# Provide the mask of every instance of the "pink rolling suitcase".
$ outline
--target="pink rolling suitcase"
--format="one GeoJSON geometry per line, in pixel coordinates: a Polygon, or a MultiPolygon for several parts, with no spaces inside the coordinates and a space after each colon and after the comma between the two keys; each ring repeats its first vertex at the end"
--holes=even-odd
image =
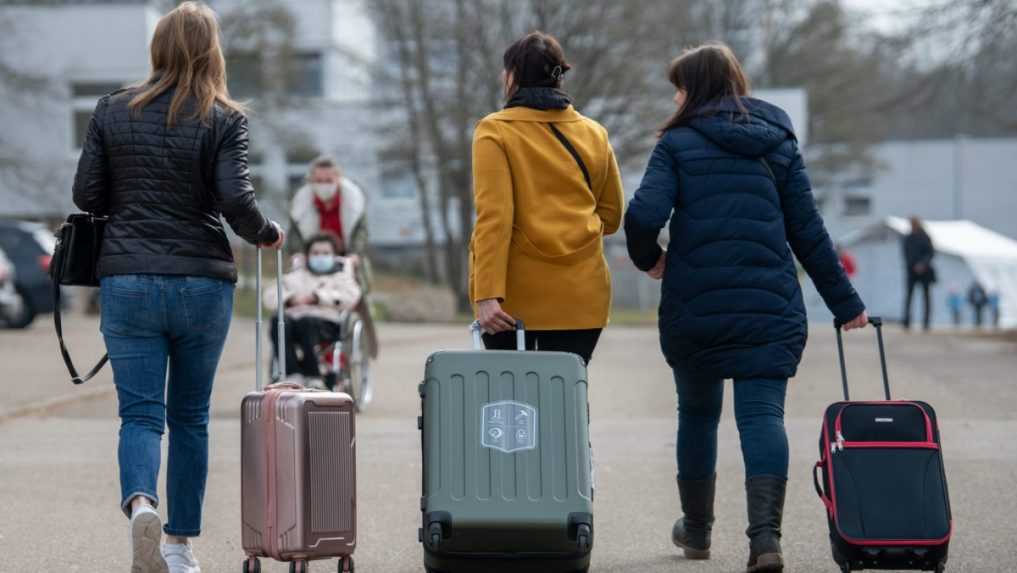
{"type": "MultiPolygon", "coordinates": [[[[262,388],[262,309],[259,303],[257,323],[257,390],[246,395],[242,402],[242,488],[242,544],[247,557],[243,566],[244,573],[260,573],[260,556],[290,562],[290,573],[307,573],[309,561],[338,557],[338,572],[354,572],[353,554],[356,545],[355,428],[354,402],[348,394],[305,389],[297,384],[278,383],[262,388]]],[[[285,358],[281,343],[278,358],[280,372],[285,372],[285,358]]],[[[261,291],[261,252],[258,257],[257,291],[261,291]]],[[[284,323],[280,312],[278,340],[283,341],[284,323]]],[[[282,253],[277,254],[277,268],[282,269],[282,253]]],[[[277,288],[281,299],[281,278],[277,278],[277,288]]]]}

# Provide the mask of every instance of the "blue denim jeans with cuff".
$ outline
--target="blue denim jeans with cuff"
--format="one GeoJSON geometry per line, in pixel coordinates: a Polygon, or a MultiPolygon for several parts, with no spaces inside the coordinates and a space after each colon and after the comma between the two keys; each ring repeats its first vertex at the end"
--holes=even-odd
{"type": "Polygon", "coordinates": [[[140,494],[158,505],[157,485],[161,459],[161,440],[165,427],[169,428],[169,446],[166,483],[167,517],[166,534],[191,538],[200,534],[202,508],[208,468],[208,430],[210,395],[232,316],[234,285],[224,280],[201,277],[157,275],[118,275],[101,278],[101,328],[110,358],[117,390],[121,422],[118,455],[123,511],[129,515],[131,500],[140,494]]]}

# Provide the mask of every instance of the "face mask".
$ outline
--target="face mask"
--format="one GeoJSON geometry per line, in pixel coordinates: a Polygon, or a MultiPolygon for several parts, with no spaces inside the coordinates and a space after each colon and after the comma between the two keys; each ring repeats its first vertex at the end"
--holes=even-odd
{"type": "Polygon", "coordinates": [[[331,255],[311,255],[308,260],[308,268],[313,272],[319,274],[325,274],[331,271],[335,264],[335,258],[331,255]]]}
{"type": "Polygon", "coordinates": [[[311,185],[314,193],[322,200],[325,201],[329,200],[335,196],[338,190],[338,186],[333,183],[312,183],[311,185]]]}

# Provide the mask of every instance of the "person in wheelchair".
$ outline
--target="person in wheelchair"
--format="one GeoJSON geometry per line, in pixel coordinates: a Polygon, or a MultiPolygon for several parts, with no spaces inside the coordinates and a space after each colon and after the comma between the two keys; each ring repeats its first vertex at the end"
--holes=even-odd
{"type": "MultiPolygon", "coordinates": [[[[356,259],[340,256],[343,251],[341,239],[331,234],[318,234],[308,239],[304,247],[304,264],[284,275],[282,293],[284,307],[286,372],[280,374],[290,381],[314,388],[325,388],[319,365],[319,347],[323,344],[331,344],[341,340],[343,323],[347,314],[360,303],[362,292],[356,277],[356,259]]],[[[273,286],[263,292],[263,303],[269,310],[278,312],[277,294],[273,286]]],[[[274,349],[279,344],[277,327],[270,329],[274,349]]]]}

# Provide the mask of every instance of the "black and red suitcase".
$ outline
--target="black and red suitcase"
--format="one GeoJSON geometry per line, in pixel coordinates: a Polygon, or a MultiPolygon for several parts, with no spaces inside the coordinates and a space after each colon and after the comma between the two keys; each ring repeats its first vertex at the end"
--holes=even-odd
{"type": "Polygon", "coordinates": [[[869,321],[876,328],[885,392],[885,401],[850,401],[840,324],[835,324],[845,400],[827,407],[819,443],[820,457],[814,468],[815,487],[827,510],[833,557],[843,572],[871,569],[945,571],[952,528],[952,520],[936,415],[929,403],[913,400],[891,400],[881,319],[873,316],[869,321]]]}

